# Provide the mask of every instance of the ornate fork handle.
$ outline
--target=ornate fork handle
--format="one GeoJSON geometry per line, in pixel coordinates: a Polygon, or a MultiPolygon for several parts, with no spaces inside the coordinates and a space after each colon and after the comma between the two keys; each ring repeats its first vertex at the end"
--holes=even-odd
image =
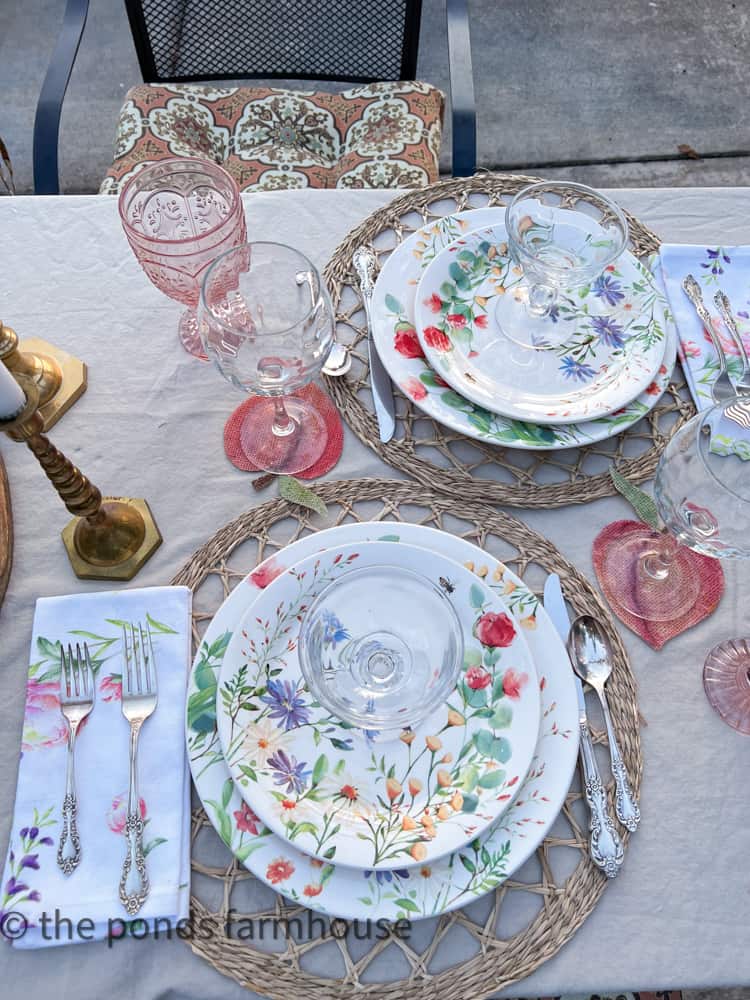
{"type": "Polygon", "coordinates": [[[635,832],[640,821],[640,810],[635,800],[629,783],[625,766],[621,756],[609,710],[606,694],[602,690],[597,692],[603,712],[610,750],[611,769],[615,782],[616,791],[615,800],[615,809],[618,820],[631,832],[635,832]]]}
{"type": "Polygon", "coordinates": [[[583,765],[585,796],[590,809],[590,852],[592,860],[610,878],[616,877],[624,858],[624,851],[621,841],[608,811],[607,795],[602,782],[595,756],[588,725],[582,721],[580,728],[581,756],[583,765]]]}
{"type": "Polygon", "coordinates": [[[65,793],[62,808],[62,827],[57,854],[57,864],[64,875],[71,875],[79,865],[81,858],[81,847],[77,824],[77,802],[75,784],[75,745],[77,726],[71,724],[68,738],[65,793]]]}
{"type": "Polygon", "coordinates": [[[150,886],[143,847],[143,837],[144,823],[139,812],[127,814],[125,830],[128,843],[119,886],[119,897],[129,915],[134,915],[140,910],[148,895],[150,886]],[[127,885],[133,867],[137,873],[139,881],[139,888],[134,892],[128,892],[127,885]]]}
{"type": "Polygon", "coordinates": [[[728,374],[726,355],[720,340],[713,326],[710,315],[705,306],[699,284],[693,275],[689,273],[683,281],[682,285],[685,292],[692,303],[711,341],[718,358],[718,374],[711,387],[711,393],[713,401],[718,403],[734,396],[735,391],[728,374]]]}
{"type": "Polygon", "coordinates": [[[143,845],[144,824],[140,812],[140,806],[137,783],[137,759],[138,739],[142,720],[137,720],[131,723],[130,740],[130,773],[127,817],[124,831],[127,839],[127,847],[119,887],[119,897],[128,914],[133,916],[140,910],[148,895],[150,887],[143,845]],[[136,874],[138,884],[135,891],[128,891],[128,883],[134,870],[136,874]]]}

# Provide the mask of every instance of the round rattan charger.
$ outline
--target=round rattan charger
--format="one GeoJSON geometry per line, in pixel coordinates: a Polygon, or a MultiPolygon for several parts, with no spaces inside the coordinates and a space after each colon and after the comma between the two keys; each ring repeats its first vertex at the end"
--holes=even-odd
{"type": "MultiPolygon", "coordinates": [[[[519,189],[539,178],[488,173],[442,181],[423,189],[411,191],[370,215],[339,245],[324,271],[336,310],[338,340],[350,347],[353,363],[349,375],[325,380],[339,411],[360,439],[390,465],[422,483],[468,499],[510,506],[549,508],[598,499],[615,493],[607,468],[613,463],[633,482],[652,477],[660,454],[673,432],[695,412],[678,369],[664,397],[644,419],[615,437],[582,448],[553,451],[524,451],[483,443],[452,431],[421,412],[395,387],[397,427],[393,440],[381,444],[371,400],[364,309],[351,263],[353,251],[363,243],[371,246],[381,262],[404,238],[430,221],[455,212],[487,205],[505,205],[519,189]]],[[[630,231],[630,248],[639,258],[659,250],[660,239],[626,210],[630,231]]]]}
{"type": "MultiPolygon", "coordinates": [[[[291,932],[269,950],[258,940],[242,940],[225,933],[229,910],[234,909],[234,920],[287,921],[307,915],[305,909],[287,902],[259,882],[223,845],[200,804],[192,816],[192,918],[202,930],[190,946],[222,973],[274,1000],[303,995],[335,1000],[361,995],[393,1000],[434,1000],[438,997],[478,1000],[532,973],[568,941],[596,905],[607,880],[588,855],[588,818],[575,780],[553,829],[527,863],[494,891],[464,909],[416,923],[407,941],[393,934],[382,940],[301,938],[291,932]],[[451,964],[444,950],[459,938],[463,958],[451,964]]],[[[632,787],[638,796],[642,771],[636,686],[627,657],[612,618],[590,583],[543,537],[514,517],[471,500],[456,500],[416,483],[374,479],[323,482],[315,490],[329,508],[326,519],[279,498],[250,510],[222,528],[193,555],[172,582],[192,587],[194,595],[193,635],[197,649],[203,630],[226,595],[261,561],[301,536],[334,524],[386,519],[426,524],[463,537],[498,557],[539,593],[548,572],[558,572],[574,611],[596,615],[603,623],[614,649],[615,666],[608,686],[612,715],[632,787]]],[[[606,745],[605,733],[597,732],[594,741],[606,745]]],[[[627,830],[619,830],[627,846],[627,830]]]]}

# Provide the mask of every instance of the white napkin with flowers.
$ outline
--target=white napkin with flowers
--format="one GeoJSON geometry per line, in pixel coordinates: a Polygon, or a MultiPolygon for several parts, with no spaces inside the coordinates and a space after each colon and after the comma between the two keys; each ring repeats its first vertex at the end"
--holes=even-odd
{"type": "Polygon", "coordinates": [[[191,590],[183,587],[159,587],[38,599],[35,610],[20,763],[13,820],[0,900],[0,932],[18,948],[42,947],[121,935],[130,920],[119,900],[118,889],[126,845],[124,830],[129,776],[129,726],[121,711],[122,622],[150,623],[158,682],[158,705],[141,730],[139,745],[139,785],[150,893],[137,918],[152,927],[156,916],[176,922],[189,916],[190,848],[189,774],[184,746],[184,709],[190,650],[191,590]],[[56,864],[66,769],[67,725],[59,709],[60,644],[87,642],[96,674],[96,705],[79,731],[76,746],[76,779],[82,859],[72,876],[64,876],[56,864]]]}
{"type": "MultiPolygon", "coordinates": [[[[734,381],[740,374],[742,365],[737,345],[725,326],[712,300],[720,289],[728,296],[746,350],[750,353],[750,246],[736,246],[730,247],[665,244],[660,247],[662,277],[679,336],[678,352],[692,397],[699,411],[713,406],[711,387],[717,376],[719,367],[718,355],[693,306],[682,288],[682,282],[688,274],[693,274],[701,287],[705,304],[713,320],[713,329],[725,352],[730,376],[734,381]]],[[[714,429],[711,450],[720,453],[733,453],[746,460],[750,459],[750,432],[723,418],[714,429]]]]}

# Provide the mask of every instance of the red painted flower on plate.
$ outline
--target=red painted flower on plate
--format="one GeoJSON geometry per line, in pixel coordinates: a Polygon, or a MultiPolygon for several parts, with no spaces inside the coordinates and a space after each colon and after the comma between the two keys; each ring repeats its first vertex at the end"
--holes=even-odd
{"type": "Polygon", "coordinates": [[[520,673],[509,667],[505,672],[503,679],[503,691],[506,696],[512,699],[519,699],[523,689],[528,681],[528,675],[525,673],[520,673]]]}
{"type": "Polygon", "coordinates": [[[515,636],[515,627],[507,614],[488,612],[479,618],[474,628],[474,634],[483,645],[495,648],[510,646],[515,636]]]}
{"type": "Polygon", "coordinates": [[[432,326],[427,326],[424,331],[424,338],[426,343],[435,350],[444,351],[448,351],[452,349],[451,341],[447,335],[436,327],[432,326]]]}
{"type": "Polygon", "coordinates": [[[268,865],[266,873],[266,878],[274,885],[286,880],[295,872],[295,866],[289,861],[282,858],[277,858],[268,865]]]}
{"type": "Polygon", "coordinates": [[[396,330],[394,337],[394,347],[396,351],[406,358],[417,358],[424,357],[424,353],[414,328],[396,330]]]}
{"type": "Polygon", "coordinates": [[[427,390],[422,382],[415,377],[409,377],[402,385],[403,390],[415,401],[422,401],[427,395],[427,390]]]}
{"type": "Polygon", "coordinates": [[[472,666],[467,671],[465,677],[467,686],[473,690],[480,690],[486,688],[491,682],[492,678],[489,672],[478,666],[472,666]]]}

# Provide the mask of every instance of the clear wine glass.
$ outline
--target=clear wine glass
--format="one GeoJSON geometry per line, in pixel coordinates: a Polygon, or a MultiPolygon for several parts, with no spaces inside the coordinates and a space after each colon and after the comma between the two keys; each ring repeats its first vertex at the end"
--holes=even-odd
{"type": "Polygon", "coordinates": [[[206,361],[197,324],[196,313],[203,274],[212,261],[224,251],[247,240],[245,217],[240,192],[235,180],[220,165],[204,160],[176,157],[155,162],[134,175],[119,195],[119,209],[123,228],[136,257],[152,283],[163,293],[188,307],[180,319],[178,330],[180,341],[189,353],[206,361]]]}
{"type": "MultiPolygon", "coordinates": [[[[506,208],[505,220],[509,252],[521,277],[516,283],[507,287],[507,293],[497,298],[495,317],[501,331],[509,339],[526,348],[553,349],[574,336],[579,321],[573,317],[573,310],[563,319],[566,301],[580,289],[601,278],[607,267],[611,266],[624,251],[628,238],[628,225],[623,213],[615,203],[592,188],[570,182],[542,182],[529,185],[518,192],[506,208]]],[[[612,308],[604,287],[597,299],[602,308],[612,308]]]]}
{"type": "MultiPolygon", "coordinates": [[[[719,559],[750,559],[750,398],[734,397],[696,415],[674,434],[663,452],[656,472],[654,496],[665,530],[646,537],[624,538],[609,549],[603,568],[603,588],[608,599],[628,613],[649,622],[675,621],[690,612],[700,595],[700,581],[686,555],[688,549],[719,559]]],[[[750,733],[750,652],[742,639],[712,649],[704,669],[704,686],[710,702],[732,727],[750,733]]]]}
{"type": "Polygon", "coordinates": [[[243,391],[264,397],[248,408],[240,429],[240,443],[248,459],[259,468],[270,472],[292,474],[312,466],[324,452],[328,436],[324,418],[309,400],[292,394],[315,379],[327,358],[334,339],[334,314],[326,288],[313,264],[301,252],[282,244],[256,241],[225,252],[206,271],[200,295],[199,326],[206,354],[229,382],[243,391]]]}

